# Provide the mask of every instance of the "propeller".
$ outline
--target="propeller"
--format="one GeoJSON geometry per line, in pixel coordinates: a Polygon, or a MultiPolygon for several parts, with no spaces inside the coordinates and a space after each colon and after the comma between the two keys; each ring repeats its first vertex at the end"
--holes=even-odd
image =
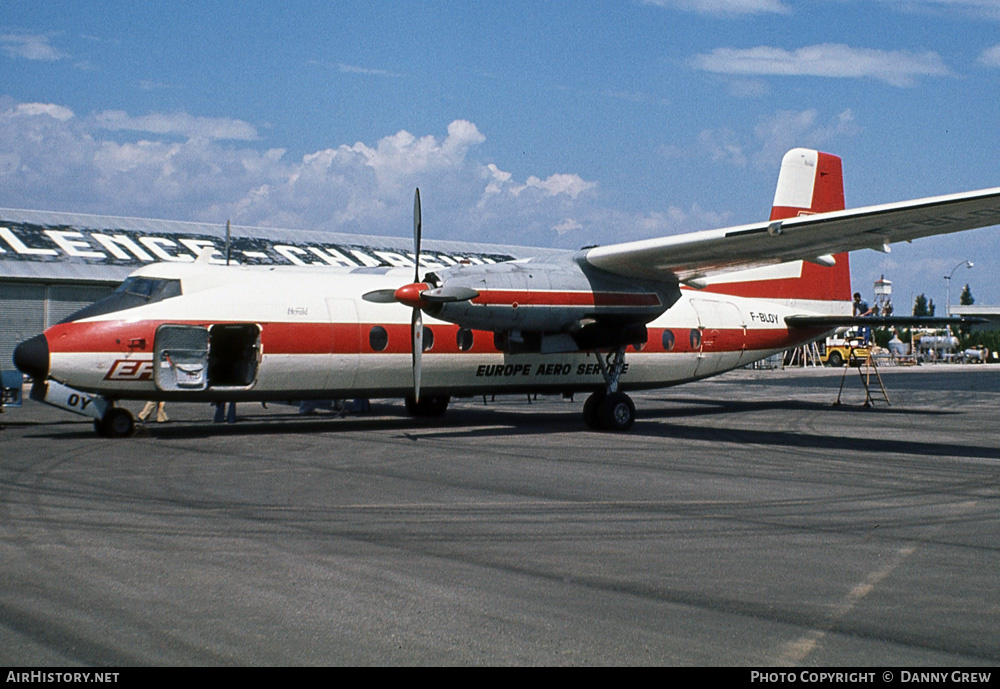
{"type": "MultiPolygon", "coordinates": [[[[411,319],[412,361],[414,388],[414,400],[419,404],[423,342],[423,335],[422,312],[420,307],[418,294],[418,301],[413,306],[411,319]]],[[[414,245],[415,249],[414,258],[415,268],[413,286],[420,283],[419,271],[422,227],[421,208],[419,188],[415,190],[414,205],[414,245]]]]}
{"type": "Polygon", "coordinates": [[[389,288],[370,291],[362,295],[363,300],[373,303],[400,303],[412,307],[411,323],[412,361],[414,384],[414,399],[419,402],[423,340],[422,309],[431,305],[472,300],[479,296],[479,292],[471,288],[454,285],[445,285],[433,288],[430,284],[420,281],[420,264],[422,223],[419,187],[414,194],[414,260],[415,266],[413,283],[395,289],[389,288]]]}

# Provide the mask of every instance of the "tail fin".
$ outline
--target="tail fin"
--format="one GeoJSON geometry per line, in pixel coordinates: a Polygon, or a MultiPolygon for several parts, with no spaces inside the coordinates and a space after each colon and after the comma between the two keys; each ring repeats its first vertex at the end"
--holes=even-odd
{"type": "MultiPolygon", "coordinates": [[[[723,281],[713,281],[706,291],[749,297],[772,299],[820,301],[851,301],[850,273],[848,253],[834,255],[835,264],[829,267],[809,262],[796,263],[732,274],[723,281]]],[[[845,210],[842,164],[840,157],[812,150],[797,148],[785,153],[780,171],[770,219],[779,220],[810,214],[845,210]]]]}
{"type": "Polygon", "coordinates": [[[800,148],[788,151],[783,158],[771,213],[770,220],[787,219],[801,215],[845,210],[842,163],[838,156],[800,148]]]}

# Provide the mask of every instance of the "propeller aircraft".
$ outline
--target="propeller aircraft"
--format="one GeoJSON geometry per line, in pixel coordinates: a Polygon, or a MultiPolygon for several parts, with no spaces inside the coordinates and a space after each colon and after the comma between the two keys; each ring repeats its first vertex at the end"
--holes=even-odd
{"type": "Polygon", "coordinates": [[[209,261],[152,264],[136,271],[112,294],[18,345],[14,363],[34,380],[31,398],[95,419],[97,433],[111,437],[131,435],[135,422],[121,400],[248,401],[401,397],[414,415],[440,415],[452,397],[494,393],[590,393],[583,407],[584,422],[591,429],[626,432],[635,422],[635,406],[626,391],[664,387],[715,375],[823,337],[843,325],[905,325],[914,318],[858,319],[852,315],[848,251],[863,249],[889,250],[890,243],[1000,224],[1000,188],[845,210],[841,159],[834,155],[796,148],[784,156],[769,220],[746,225],[555,253],[491,264],[462,264],[426,269],[421,258],[422,221],[419,189],[414,200],[414,272],[392,267],[322,268],[212,265],[209,261]]]}

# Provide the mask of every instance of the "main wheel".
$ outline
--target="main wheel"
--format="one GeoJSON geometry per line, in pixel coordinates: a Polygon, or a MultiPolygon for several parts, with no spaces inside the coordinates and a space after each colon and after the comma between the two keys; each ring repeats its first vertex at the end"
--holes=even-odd
{"type": "Polygon", "coordinates": [[[622,432],[629,430],[635,422],[635,407],[629,396],[621,392],[617,392],[606,396],[600,403],[598,409],[598,416],[602,428],[609,431],[622,432]]]}
{"type": "Polygon", "coordinates": [[[450,401],[450,396],[444,395],[428,395],[420,398],[418,403],[413,396],[407,396],[405,400],[406,408],[411,415],[419,417],[436,417],[444,414],[450,401]]]}
{"type": "Polygon", "coordinates": [[[134,432],[135,426],[134,418],[129,410],[118,407],[112,407],[107,410],[102,418],[94,422],[95,429],[100,436],[108,438],[118,438],[131,436],[134,432]]]}
{"type": "Polygon", "coordinates": [[[592,430],[600,430],[602,427],[599,415],[599,408],[601,403],[605,398],[607,394],[603,391],[599,391],[590,395],[584,403],[583,411],[583,415],[586,426],[592,430]]]}

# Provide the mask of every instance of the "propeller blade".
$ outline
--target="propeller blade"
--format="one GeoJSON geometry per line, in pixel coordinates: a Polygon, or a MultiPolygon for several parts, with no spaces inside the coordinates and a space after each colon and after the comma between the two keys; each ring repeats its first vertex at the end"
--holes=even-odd
{"type": "Polygon", "coordinates": [[[395,303],[397,300],[395,296],[396,289],[379,289],[368,292],[362,295],[363,300],[373,303],[395,303]]]}
{"type": "Polygon", "coordinates": [[[423,345],[423,335],[422,314],[420,308],[414,308],[411,320],[411,331],[413,348],[412,353],[412,359],[414,386],[414,400],[419,403],[419,399],[421,380],[421,369],[423,345]]]}
{"type": "Polygon", "coordinates": [[[445,285],[444,287],[424,291],[420,293],[420,297],[425,301],[429,303],[442,303],[464,301],[469,301],[478,297],[480,292],[472,288],[457,286],[451,286],[445,285]]]}
{"type": "Polygon", "coordinates": [[[415,261],[415,266],[414,283],[420,282],[419,271],[420,262],[421,242],[422,229],[421,206],[419,188],[415,190],[414,205],[414,245],[415,251],[414,255],[415,261]]]}

